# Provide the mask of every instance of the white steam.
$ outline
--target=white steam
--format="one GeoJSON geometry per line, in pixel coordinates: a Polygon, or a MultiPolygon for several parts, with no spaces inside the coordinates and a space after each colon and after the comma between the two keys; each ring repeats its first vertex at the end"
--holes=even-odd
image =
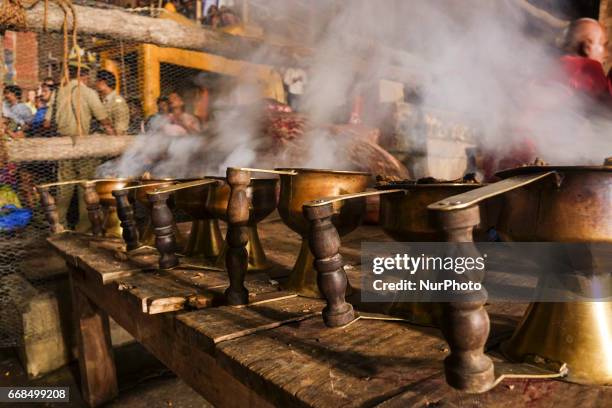
{"type": "MultiPolygon", "coordinates": [[[[612,155],[612,121],[607,114],[599,114],[593,119],[593,100],[581,97],[561,84],[560,54],[548,38],[537,36],[527,30],[527,17],[514,0],[434,0],[388,1],[356,0],[349,2],[312,2],[308,7],[318,8],[311,19],[304,17],[302,2],[257,0],[259,7],[267,7],[276,15],[296,16],[306,33],[300,37],[311,39],[315,54],[307,67],[308,81],[303,100],[303,112],[312,125],[304,137],[310,148],[297,158],[286,154],[266,155],[267,142],[260,129],[262,110],[249,105],[215,105],[216,112],[207,134],[175,140],[171,137],[143,135],[119,161],[115,170],[120,175],[137,175],[144,167],[151,166],[168,176],[180,177],[198,172],[223,173],[226,166],[249,166],[270,167],[287,164],[289,158],[293,165],[330,168],[347,167],[342,161],[344,146],[320,128],[322,124],[347,122],[347,107],[352,99],[382,78],[396,80],[404,77],[407,87],[416,88],[425,106],[455,112],[479,130],[482,146],[489,150],[508,151],[528,138],[536,145],[538,156],[552,164],[601,164],[604,157],[612,155]]],[[[271,51],[263,47],[252,56],[259,61],[271,51]]],[[[243,86],[234,84],[228,93],[244,91],[243,86]]],[[[254,88],[246,92],[260,92],[254,88]]]]}

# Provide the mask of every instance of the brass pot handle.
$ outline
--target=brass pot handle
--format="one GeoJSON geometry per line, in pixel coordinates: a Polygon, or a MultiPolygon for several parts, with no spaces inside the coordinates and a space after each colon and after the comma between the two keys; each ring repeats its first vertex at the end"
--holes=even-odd
{"type": "Polygon", "coordinates": [[[550,171],[544,173],[519,175],[505,179],[495,183],[489,184],[483,187],[471,190],[464,193],[448,197],[442,200],[436,202],[429,205],[428,209],[434,211],[454,211],[468,208],[488,199],[528,185],[552,175],[557,175],[556,171],[550,171]]]}
{"type": "Polygon", "coordinates": [[[265,173],[283,175],[296,175],[299,173],[295,171],[279,170],[263,169],[255,168],[251,168],[245,167],[243,168],[230,168],[239,171],[254,172],[261,173],[265,173]]]}
{"type": "Polygon", "coordinates": [[[403,189],[392,189],[388,190],[384,190],[368,191],[363,192],[346,194],[342,195],[326,197],[313,200],[306,202],[302,207],[318,207],[327,205],[346,200],[363,197],[379,195],[397,193],[402,193],[407,194],[408,191],[403,189]]]}
{"type": "Polygon", "coordinates": [[[164,185],[170,183],[177,184],[177,182],[175,181],[160,181],[160,182],[141,184],[140,184],[133,186],[124,187],[120,189],[114,190],[112,191],[113,195],[117,192],[126,191],[128,191],[140,189],[146,187],[152,187],[164,185]]]}
{"type": "MultiPolygon", "coordinates": [[[[171,193],[181,190],[201,186],[220,182],[220,180],[210,179],[203,179],[175,184],[165,187],[156,189],[151,192],[147,192],[148,196],[159,195],[171,193]]],[[[160,184],[165,184],[164,182],[160,184]]]]}

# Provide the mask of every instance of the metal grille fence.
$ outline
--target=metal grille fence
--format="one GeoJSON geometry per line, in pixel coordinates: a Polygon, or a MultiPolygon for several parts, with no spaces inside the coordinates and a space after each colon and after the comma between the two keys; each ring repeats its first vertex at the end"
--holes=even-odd
{"type": "MultiPolygon", "coordinates": [[[[0,207],[7,203],[6,197],[17,196],[21,207],[32,211],[31,219],[25,227],[11,228],[0,232],[0,347],[17,346],[24,335],[18,304],[24,295],[24,289],[18,285],[25,280],[37,290],[47,291],[44,263],[34,263],[39,270],[32,270],[32,257],[46,257],[51,255],[45,240],[49,233],[47,224],[33,187],[38,184],[66,180],[65,169],[68,163],[73,163],[78,172],[70,175],[76,178],[94,178],[97,165],[120,154],[136,135],[144,131],[162,103],[167,103],[165,97],[175,93],[187,113],[199,121],[206,109],[202,107],[212,90],[211,83],[223,76],[223,66],[218,64],[218,57],[203,53],[117,40],[103,40],[84,35],[78,38],[78,49],[70,49],[69,62],[75,61],[76,54],[80,53],[82,64],[91,68],[87,86],[95,90],[96,75],[102,70],[110,71],[115,76],[117,94],[123,98],[129,109],[129,125],[126,136],[104,136],[102,125],[94,119],[87,135],[75,140],[27,124],[18,128],[11,116],[4,111],[0,150],[0,186],[5,194],[0,207]],[[25,279],[14,279],[15,275],[25,279]]],[[[6,31],[3,37],[4,52],[0,54],[3,58],[2,78],[5,85],[17,85],[22,89],[21,102],[30,103],[38,109],[49,109],[51,101],[45,100],[41,85],[46,82],[61,83],[64,58],[64,38],[61,34],[6,31]]],[[[76,186],[52,191],[58,202],[67,200],[72,195],[66,220],[67,227],[73,228],[77,225],[79,214],[76,186]]]]}

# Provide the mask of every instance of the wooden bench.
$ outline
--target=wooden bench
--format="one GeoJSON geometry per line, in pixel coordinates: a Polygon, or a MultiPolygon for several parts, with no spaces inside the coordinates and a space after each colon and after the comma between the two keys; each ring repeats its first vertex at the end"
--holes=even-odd
{"type": "MultiPolygon", "coordinates": [[[[528,406],[539,407],[566,406],[569,400],[574,406],[599,407],[612,400],[612,388],[576,385],[556,380],[509,380],[485,394],[469,395],[454,390],[445,383],[442,362],[449,349],[439,330],[395,321],[360,319],[344,327],[330,329],[324,325],[320,315],[324,301],[302,298],[280,290],[278,282],[289,272],[299,248],[299,239],[278,220],[260,224],[262,242],[273,265],[274,279],[262,274],[247,275],[246,285],[250,293],[250,304],[236,307],[224,306],[222,294],[229,281],[223,272],[179,268],[169,271],[157,271],[157,255],[152,250],[127,259],[121,256],[120,242],[68,233],[49,237],[49,242],[66,260],[70,270],[79,348],[83,397],[92,406],[99,406],[117,395],[117,383],[107,317],[111,316],[148,350],[211,403],[219,407],[258,407],[281,406],[310,407],[371,406],[394,407],[429,406],[528,406]]],[[[358,289],[359,242],[386,239],[378,227],[362,227],[344,239],[341,251],[347,262],[356,266],[347,270],[351,284],[358,289]]],[[[493,340],[513,326],[525,305],[489,305],[493,340]]]]}

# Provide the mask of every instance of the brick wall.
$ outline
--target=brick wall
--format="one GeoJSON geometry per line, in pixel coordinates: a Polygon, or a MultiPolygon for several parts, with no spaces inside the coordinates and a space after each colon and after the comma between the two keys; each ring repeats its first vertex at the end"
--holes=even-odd
{"type": "Polygon", "coordinates": [[[7,31],[4,37],[4,44],[5,54],[8,53],[12,54],[12,68],[14,72],[13,82],[25,89],[33,89],[37,88],[39,83],[38,58],[38,42],[36,33],[19,33],[7,31]]]}

